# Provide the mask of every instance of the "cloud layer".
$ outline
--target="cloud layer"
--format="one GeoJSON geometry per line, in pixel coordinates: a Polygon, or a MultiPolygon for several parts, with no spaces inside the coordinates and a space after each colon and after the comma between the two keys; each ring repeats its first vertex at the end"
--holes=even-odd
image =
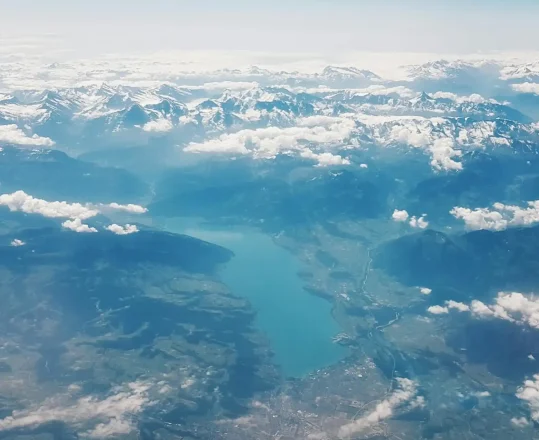
{"type": "Polygon", "coordinates": [[[342,146],[346,143],[354,127],[354,122],[346,118],[340,118],[320,116],[316,116],[298,120],[298,126],[286,128],[270,127],[266,128],[241,130],[235,133],[221,135],[220,137],[199,143],[190,143],[184,151],[195,153],[222,153],[240,155],[251,155],[256,158],[274,158],[279,154],[295,152],[301,152],[305,157],[317,160],[321,165],[338,164],[344,164],[345,159],[328,153],[327,155],[313,153],[310,149],[305,149],[304,145],[311,143],[328,148],[342,146]]]}
{"type": "Polygon", "coordinates": [[[84,437],[96,438],[96,439],[128,434],[135,429],[134,418],[151,404],[148,394],[151,385],[140,381],[131,383],[115,388],[109,396],[104,398],[99,398],[95,396],[83,396],[72,402],[69,396],[61,396],[51,397],[39,405],[29,409],[13,411],[12,415],[0,420],[0,432],[25,427],[35,427],[48,422],[59,421],[66,423],[84,432],[84,437]]]}

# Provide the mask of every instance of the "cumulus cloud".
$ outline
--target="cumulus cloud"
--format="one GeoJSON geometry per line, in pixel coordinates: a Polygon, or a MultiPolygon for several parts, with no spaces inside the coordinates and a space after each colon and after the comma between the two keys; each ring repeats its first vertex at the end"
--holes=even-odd
{"type": "Polygon", "coordinates": [[[445,306],[441,306],[437,305],[429,307],[427,311],[432,314],[448,314],[451,309],[458,310],[456,311],[463,312],[470,311],[470,307],[468,305],[458,302],[452,301],[454,300],[450,300],[445,302],[445,306]]]}
{"type": "Polygon", "coordinates": [[[533,296],[529,297],[517,292],[499,292],[493,304],[486,304],[477,300],[473,300],[469,305],[451,300],[445,302],[445,306],[432,306],[427,309],[429,313],[436,314],[447,314],[451,308],[463,312],[470,312],[475,318],[482,318],[501,319],[521,325],[526,325],[532,328],[539,329],[539,299],[535,299],[533,296]]]}
{"type": "Polygon", "coordinates": [[[455,218],[463,220],[468,228],[475,230],[482,229],[496,231],[504,230],[512,226],[527,226],[539,222],[539,200],[527,202],[528,206],[524,208],[513,205],[507,205],[500,203],[495,203],[492,208],[477,208],[473,210],[468,208],[460,207],[454,207],[450,212],[455,218]]]}
{"type": "Polygon", "coordinates": [[[172,122],[166,119],[160,119],[148,122],[143,125],[142,129],[147,132],[164,133],[172,130],[173,126],[172,122]]]}
{"type": "MultiPolygon", "coordinates": [[[[191,143],[183,150],[194,153],[219,153],[251,155],[255,158],[275,158],[278,154],[294,152],[306,152],[305,143],[311,143],[319,145],[326,145],[343,144],[349,137],[355,125],[350,119],[321,116],[314,116],[299,120],[296,127],[281,128],[273,127],[241,130],[235,133],[224,134],[215,139],[211,139],[200,143],[191,143]]],[[[336,160],[330,156],[326,156],[321,160],[336,160]]]]}
{"type": "MultiPolygon", "coordinates": [[[[526,401],[530,409],[531,413],[531,417],[534,421],[539,422],[539,374],[535,374],[532,380],[526,380],[522,386],[518,388],[516,395],[520,400],[526,401]]],[[[523,422],[522,419],[518,419],[521,423],[518,424],[514,422],[512,422],[518,426],[523,426],[523,422]]]]}
{"type": "Polygon", "coordinates": [[[10,245],[14,247],[18,247],[23,246],[26,244],[25,242],[19,239],[15,239],[11,241],[10,245]]]}
{"type": "Polygon", "coordinates": [[[342,165],[350,165],[350,160],[339,155],[335,155],[331,153],[327,152],[321,153],[315,153],[308,149],[307,149],[299,153],[301,157],[314,160],[318,162],[316,166],[320,167],[342,165]]]}
{"type": "Polygon", "coordinates": [[[539,329],[539,300],[532,297],[525,297],[522,293],[514,292],[506,293],[500,292],[497,297],[494,304],[490,305],[486,305],[479,301],[473,301],[471,307],[473,314],[480,317],[496,318],[527,325],[533,328],[539,329]]]}
{"type": "Polygon", "coordinates": [[[123,226],[115,224],[110,225],[105,228],[117,235],[126,235],[138,232],[139,231],[136,225],[127,224],[123,226]]]}
{"type": "Polygon", "coordinates": [[[422,217],[417,218],[414,216],[411,217],[409,223],[411,227],[416,228],[424,229],[428,227],[429,223],[425,219],[425,215],[421,216],[422,217]]]}
{"type": "Polygon", "coordinates": [[[399,222],[403,222],[407,220],[409,216],[408,212],[405,210],[401,210],[395,209],[392,215],[392,219],[395,221],[399,222]]]}
{"type": "Polygon", "coordinates": [[[535,83],[525,82],[526,83],[514,84],[511,85],[512,89],[518,92],[522,93],[526,93],[535,94],[539,95],[539,83],[535,83]]]}
{"type": "Polygon", "coordinates": [[[94,396],[86,396],[73,401],[71,395],[51,397],[39,405],[28,409],[13,411],[12,415],[0,420],[0,431],[29,427],[36,427],[42,424],[55,421],[61,421],[78,429],[86,431],[86,436],[98,438],[102,438],[129,433],[135,429],[134,417],[142,412],[144,408],[152,404],[147,393],[151,386],[143,382],[135,382],[115,388],[109,396],[102,399],[94,396]]]}
{"type": "Polygon", "coordinates": [[[73,220],[67,220],[62,223],[62,227],[79,233],[93,233],[97,232],[97,229],[86,224],[83,224],[81,220],[77,218],[73,220]]]}
{"type": "Polygon", "coordinates": [[[41,137],[35,134],[31,136],[26,135],[26,133],[15,124],[9,124],[7,125],[0,125],[0,142],[2,142],[19,145],[38,146],[48,147],[52,146],[56,143],[49,138],[45,137],[41,137]]]}
{"type": "MultiPolygon", "coordinates": [[[[413,400],[417,393],[417,384],[412,380],[404,378],[397,378],[398,388],[386,399],[377,404],[374,410],[358,419],[348,424],[343,425],[339,430],[338,434],[340,438],[346,438],[365,431],[376,426],[382,421],[391,417],[398,408],[413,400]]],[[[419,401],[413,401],[409,409],[419,406],[424,402],[421,398],[419,401]]]]}
{"type": "Polygon", "coordinates": [[[432,293],[432,289],[425,287],[420,287],[419,290],[420,288],[420,293],[424,295],[430,295],[432,293]]]}
{"type": "Polygon", "coordinates": [[[449,311],[448,307],[438,306],[440,305],[436,305],[434,306],[430,306],[427,310],[429,313],[434,314],[448,314],[449,312],[449,311]]]}
{"type": "MultiPolygon", "coordinates": [[[[54,218],[66,218],[67,220],[62,223],[62,226],[73,231],[83,233],[92,233],[98,231],[94,228],[81,222],[88,219],[108,210],[117,210],[137,214],[147,213],[147,209],[139,205],[132,204],[124,205],[116,203],[94,205],[92,204],[69,203],[64,201],[55,201],[51,202],[41,199],[35,198],[27,194],[23,191],[17,191],[10,194],[4,194],[0,195],[0,205],[6,206],[12,211],[19,211],[32,214],[39,214],[45,217],[54,218]]],[[[139,230],[133,225],[125,225],[124,227],[117,225],[111,225],[106,228],[117,234],[122,235],[133,233],[139,230]]]]}
{"type": "Polygon", "coordinates": [[[368,165],[364,163],[361,163],[360,166],[360,168],[367,169],[368,167],[368,165]]]}
{"type": "Polygon", "coordinates": [[[453,148],[455,146],[454,142],[450,137],[437,139],[433,143],[429,148],[432,156],[431,165],[434,168],[438,170],[462,170],[462,163],[454,161],[453,158],[462,156],[462,152],[453,148]]]}
{"type": "Polygon", "coordinates": [[[100,212],[96,209],[79,203],[70,203],[63,201],[57,201],[51,202],[33,197],[20,190],[13,193],[0,195],[0,204],[8,207],[12,211],[21,211],[27,213],[39,214],[46,217],[55,218],[62,218],[79,219],[83,220],[95,216],[100,212]]]}
{"type": "Polygon", "coordinates": [[[461,312],[465,312],[470,311],[470,307],[467,305],[463,303],[458,302],[451,300],[447,301],[446,302],[446,306],[450,309],[454,309],[461,312]]]}
{"type": "Polygon", "coordinates": [[[400,125],[397,125],[391,128],[390,140],[396,142],[408,145],[419,148],[420,147],[426,147],[431,141],[431,140],[427,133],[416,130],[412,130],[408,127],[400,125]]]}
{"type": "Polygon", "coordinates": [[[409,225],[414,228],[425,229],[430,224],[425,220],[426,215],[424,213],[422,216],[418,217],[415,216],[409,217],[409,213],[405,210],[401,210],[395,209],[392,215],[392,219],[397,222],[406,222],[409,218],[409,225]]]}

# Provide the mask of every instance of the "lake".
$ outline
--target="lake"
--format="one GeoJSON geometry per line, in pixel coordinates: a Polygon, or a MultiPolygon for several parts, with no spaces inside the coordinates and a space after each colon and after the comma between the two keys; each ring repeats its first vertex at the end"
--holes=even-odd
{"type": "Polygon", "coordinates": [[[171,232],[185,234],[226,247],[234,252],[235,256],[226,266],[221,274],[221,278],[234,294],[248,299],[257,313],[256,322],[257,327],[268,336],[275,356],[275,361],[281,368],[284,375],[288,377],[301,377],[312,371],[339,361],[347,353],[343,347],[332,342],[332,337],[342,331],[332,317],[330,303],[305,291],[298,273],[301,269],[300,263],[291,253],[275,244],[271,237],[250,229],[223,229],[197,225],[184,219],[168,219],[160,226],[171,232]]]}

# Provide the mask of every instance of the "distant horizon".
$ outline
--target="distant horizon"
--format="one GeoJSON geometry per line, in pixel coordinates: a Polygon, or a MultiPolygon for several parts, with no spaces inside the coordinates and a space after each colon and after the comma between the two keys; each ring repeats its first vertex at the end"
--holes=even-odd
{"type": "Polygon", "coordinates": [[[162,71],[168,69],[169,73],[178,72],[191,72],[196,73],[217,71],[224,69],[247,69],[254,66],[274,71],[310,73],[320,72],[327,66],[348,67],[369,70],[388,80],[402,79],[403,67],[419,65],[436,61],[493,62],[505,65],[531,63],[539,61],[539,51],[491,51],[453,53],[449,52],[417,52],[367,51],[279,51],[232,50],[216,49],[208,50],[186,49],[127,50],[123,51],[103,50],[87,53],[78,50],[67,40],[58,35],[49,34],[45,36],[32,35],[3,37],[0,33],[0,67],[0,75],[4,71],[10,76],[15,72],[11,69],[16,65],[24,65],[44,68],[54,63],[75,64],[78,71],[98,68],[103,69],[113,66],[117,68],[122,65],[131,68],[138,66],[146,71],[153,65],[162,71]]]}
{"type": "Polygon", "coordinates": [[[196,2],[181,0],[174,1],[160,0],[148,1],[136,0],[96,1],[51,0],[45,3],[37,0],[0,1],[0,37],[27,34],[59,34],[82,55],[109,52],[172,50],[241,50],[271,52],[358,52],[469,53],[497,51],[539,51],[539,29],[535,24],[539,11],[539,2],[528,0],[515,0],[510,3],[499,0],[479,0],[472,2],[461,0],[408,0],[348,1],[297,0],[293,2],[278,0],[272,2],[237,0],[226,2],[211,0],[196,2]]]}

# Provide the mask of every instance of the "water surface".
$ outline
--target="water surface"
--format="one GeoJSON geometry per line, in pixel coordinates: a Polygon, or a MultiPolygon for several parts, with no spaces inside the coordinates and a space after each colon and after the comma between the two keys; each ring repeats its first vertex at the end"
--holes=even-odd
{"type": "Polygon", "coordinates": [[[332,338],[341,330],[331,316],[331,306],[327,301],[306,292],[303,288],[303,282],[297,275],[301,268],[299,261],[288,251],[276,245],[271,237],[247,228],[225,230],[190,224],[183,219],[167,219],[163,227],[171,232],[187,234],[225,247],[233,251],[235,256],[226,266],[221,275],[223,280],[235,295],[247,298],[257,312],[256,326],[268,336],[275,355],[275,361],[281,368],[285,376],[300,377],[319,368],[335,363],[345,355],[345,349],[332,342],[332,338]]]}

